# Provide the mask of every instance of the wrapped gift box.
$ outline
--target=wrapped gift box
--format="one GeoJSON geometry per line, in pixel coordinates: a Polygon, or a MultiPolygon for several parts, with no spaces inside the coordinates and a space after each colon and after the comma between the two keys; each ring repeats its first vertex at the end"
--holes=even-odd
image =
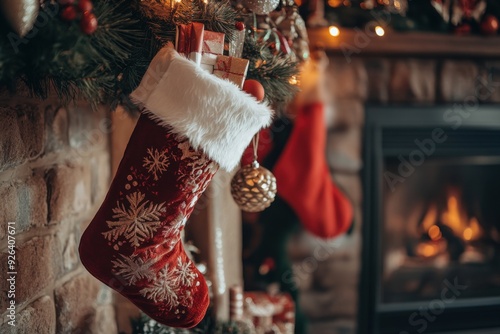
{"type": "Polygon", "coordinates": [[[248,68],[249,64],[249,60],[238,58],[228,56],[218,55],[214,69],[214,75],[215,75],[221,78],[229,80],[237,85],[241,88],[243,85],[248,68]]]}
{"type": "Polygon", "coordinates": [[[183,24],[178,25],[176,29],[176,49],[178,52],[199,65],[201,64],[202,53],[204,32],[204,24],[195,22],[187,25],[183,24]]]}
{"type": "Polygon", "coordinates": [[[201,67],[210,73],[213,73],[217,58],[218,55],[222,55],[224,51],[224,33],[220,33],[211,31],[204,31],[202,50],[201,67]]]}
{"type": "Polygon", "coordinates": [[[244,317],[253,323],[256,333],[293,334],[295,326],[295,305],[290,295],[285,293],[280,293],[275,295],[271,295],[264,292],[245,292],[244,295],[245,306],[244,317]]]}

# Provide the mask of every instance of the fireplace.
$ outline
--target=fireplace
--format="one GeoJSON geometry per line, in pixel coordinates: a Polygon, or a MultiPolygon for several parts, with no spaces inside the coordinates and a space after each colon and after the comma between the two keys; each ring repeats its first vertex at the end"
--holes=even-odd
{"type": "Polygon", "coordinates": [[[500,333],[500,106],[455,105],[434,107],[367,107],[364,137],[364,192],[363,257],[358,332],[367,334],[450,333],[500,333]]]}

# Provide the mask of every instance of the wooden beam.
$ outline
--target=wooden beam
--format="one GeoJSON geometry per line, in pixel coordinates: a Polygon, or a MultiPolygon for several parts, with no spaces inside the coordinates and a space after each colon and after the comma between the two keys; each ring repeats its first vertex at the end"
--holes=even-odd
{"type": "Polygon", "coordinates": [[[327,27],[310,29],[308,31],[311,46],[322,45],[328,52],[344,54],[347,53],[352,56],[361,55],[386,55],[441,56],[484,58],[496,58],[500,59],[500,36],[489,37],[472,35],[468,36],[460,36],[449,34],[442,34],[426,32],[403,32],[386,31],[385,35],[381,37],[377,36],[372,32],[367,33],[364,29],[356,29],[340,28],[340,35],[336,37],[330,35],[327,27]]]}

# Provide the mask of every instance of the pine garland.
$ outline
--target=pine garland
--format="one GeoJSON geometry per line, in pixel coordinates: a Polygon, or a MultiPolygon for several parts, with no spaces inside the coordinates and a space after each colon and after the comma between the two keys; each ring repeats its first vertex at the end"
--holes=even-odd
{"type": "MultiPolygon", "coordinates": [[[[96,106],[103,103],[109,104],[113,109],[118,105],[133,108],[128,96],[138,85],[151,60],[159,49],[168,42],[173,42],[175,38],[175,26],[180,23],[201,22],[205,24],[206,29],[225,33],[227,41],[233,36],[235,29],[234,24],[238,14],[231,6],[229,0],[211,0],[206,4],[201,0],[186,0],[170,5],[168,0],[94,0],[94,12],[99,22],[97,31],[88,37],[82,33],[77,22],[64,22],[59,17],[60,6],[56,3],[44,2],[41,11],[50,18],[43,24],[35,24],[35,29],[22,39],[11,31],[4,21],[0,22],[0,43],[0,87],[6,87],[13,91],[20,80],[26,84],[34,96],[45,98],[53,90],[64,103],[83,98],[96,106]]],[[[247,39],[243,57],[250,60],[248,78],[258,79],[265,88],[267,100],[274,105],[289,101],[296,91],[295,87],[289,83],[291,77],[297,74],[298,68],[296,63],[283,56],[271,54],[267,47],[252,39],[247,39]]]]}

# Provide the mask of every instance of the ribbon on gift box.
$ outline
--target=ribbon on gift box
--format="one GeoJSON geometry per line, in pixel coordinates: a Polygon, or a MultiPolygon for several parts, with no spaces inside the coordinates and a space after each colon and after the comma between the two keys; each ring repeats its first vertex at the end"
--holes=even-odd
{"type": "Polygon", "coordinates": [[[201,64],[202,50],[203,46],[204,30],[204,24],[195,22],[186,25],[182,24],[178,25],[176,29],[176,50],[182,55],[193,61],[199,65],[201,64]]]}
{"type": "Polygon", "coordinates": [[[249,64],[249,60],[238,58],[228,56],[218,55],[214,69],[214,74],[220,78],[229,80],[237,85],[241,88],[243,85],[248,68],[249,64]]]}
{"type": "Polygon", "coordinates": [[[220,33],[211,31],[204,31],[203,44],[202,49],[201,68],[205,70],[210,73],[213,73],[215,64],[217,59],[217,55],[222,55],[224,51],[224,33],[220,33]]]}

